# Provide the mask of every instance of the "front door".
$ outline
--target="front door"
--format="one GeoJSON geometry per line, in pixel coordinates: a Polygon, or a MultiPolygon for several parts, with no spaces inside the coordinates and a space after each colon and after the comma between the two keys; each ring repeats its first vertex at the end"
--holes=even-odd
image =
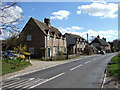
{"type": "Polygon", "coordinates": [[[50,48],[48,48],[48,57],[50,57],[50,48]]]}

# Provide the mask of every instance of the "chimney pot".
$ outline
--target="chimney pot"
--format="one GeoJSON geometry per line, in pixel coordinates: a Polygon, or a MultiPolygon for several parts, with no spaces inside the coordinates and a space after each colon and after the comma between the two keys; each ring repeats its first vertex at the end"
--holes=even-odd
{"type": "Polygon", "coordinates": [[[46,18],[44,20],[44,24],[45,22],[47,26],[50,27],[50,19],[46,18]]]}

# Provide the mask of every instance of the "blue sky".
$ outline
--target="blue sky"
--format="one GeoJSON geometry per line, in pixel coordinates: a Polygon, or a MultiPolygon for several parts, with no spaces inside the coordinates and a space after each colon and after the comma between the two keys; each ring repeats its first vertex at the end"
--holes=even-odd
{"type": "Polygon", "coordinates": [[[59,29],[63,34],[66,33],[66,32],[80,35],[86,39],[86,34],[88,33],[90,39],[92,35],[93,36],[95,37],[100,34],[101,38],[103,37],[107,38],[107,41],[111,41],[118,38],[118,17],[117,15],[118,11],[117,3],[113,2],[114,3],[102,2],[22,2],[18,4],[20,5],[19,6],[22,10],[22,11],[24,18],[24,23],[21,24],[22,28],[23,28],[29,19],[31,17],[32,17],[39,20],[43,22],[45,17],[49,18],[51,21],[51,25],[59,29]]]}

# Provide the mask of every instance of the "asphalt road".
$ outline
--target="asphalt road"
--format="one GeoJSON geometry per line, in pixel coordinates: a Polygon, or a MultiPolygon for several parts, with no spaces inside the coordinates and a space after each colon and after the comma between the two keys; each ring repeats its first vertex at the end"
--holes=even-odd
{"type": "Polygon", "coordinates": [[[8,88],[100,88],[102,81],[104,70],[107,64],[113,56],[117,54],[118,53],[110,53],[112,54],[100,55],[96,55],[82,58],[78,59],[80,60],[74,61],[60,65],[54,67],[39,71],[29,74],[22,76],[17,77],[12,79],[3,81],[3,89],[8,88]]]}

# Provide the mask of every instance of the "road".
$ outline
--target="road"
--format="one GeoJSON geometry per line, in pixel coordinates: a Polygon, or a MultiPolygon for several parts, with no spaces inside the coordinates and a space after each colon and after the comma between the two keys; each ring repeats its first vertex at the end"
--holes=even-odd
{"type": "Polygon", "coordinates": [[[116,55],[116,53],[112,53],[110,54],[102,55],[98,55],[88,56],[80,59],[76,61],[74,61],[60,65],[43,70],[39,71],[29,74],[21,76],[7,80],[3,81],[3,89],[14,88],[100,88],[102,81],[104,70],[107,64],[114,55],[116,55]]]}

